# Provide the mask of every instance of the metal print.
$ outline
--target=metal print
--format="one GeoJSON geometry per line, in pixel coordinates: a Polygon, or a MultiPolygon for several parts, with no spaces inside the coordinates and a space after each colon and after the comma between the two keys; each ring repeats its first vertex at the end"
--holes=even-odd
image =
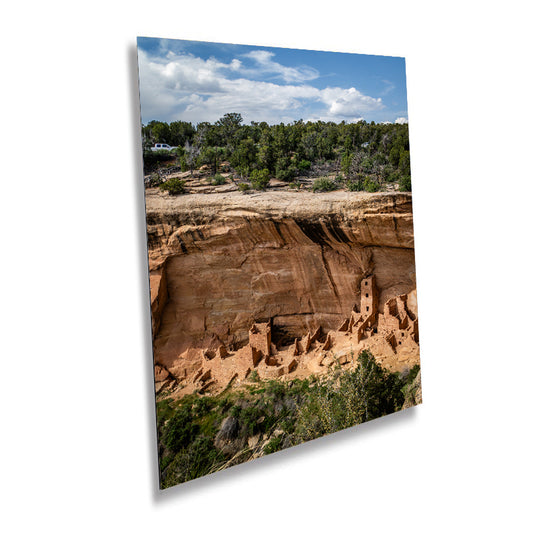
{"type": "Polygon", "coordinates": [[[148,38],[138,38],[138,50],[144,172],[149,261],[160,486],[164,489],[421,403],[420,367],[405,66],[402,58],[148,38]]]}

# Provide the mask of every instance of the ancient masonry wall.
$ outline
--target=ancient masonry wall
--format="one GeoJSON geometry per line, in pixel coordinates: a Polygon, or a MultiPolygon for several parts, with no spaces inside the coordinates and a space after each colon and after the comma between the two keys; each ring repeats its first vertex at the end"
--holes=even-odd
{"type": "Polygon", "coordinates": [[[323,333],[320,327],[298,339],[290,346],[279,349],[272,343],[271,322],[253,324],[248,332],[249,344],[231,353],[220,341],[218,347],[201,351],[200,357],[194,357],[194,350],[186,350],[175,368],[166,368],[156,364],[156,391],[167,389],[171,390],[178,389],[185,393],[221,389],[233,383],[247,379],[254,370],[260,379],[274,379],[295,372],[298,368],[324,371],[335,362],[341,364],[354,363],[354,356],[347,353],[332,353],[335,346],[355,345],[359,354],[370,343],[382,342],[382,348],[388,346],[389,353],[400,361],[410,360],[418,356],[418,321],[415,309],[409,309],[407,295],[396,296],[385,303],[383,315],[378,312],[379,292],[374,275],[361,280],[360,291],[360,313],[356,304],[349,317],[344,320],[337,330],[323,333]]]}

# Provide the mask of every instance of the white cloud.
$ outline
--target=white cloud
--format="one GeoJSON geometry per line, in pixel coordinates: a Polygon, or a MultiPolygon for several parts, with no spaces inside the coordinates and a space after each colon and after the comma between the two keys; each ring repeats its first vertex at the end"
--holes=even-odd
{"type": "Polygon", "coordinates": [[[364,95],[353,87],[348,89],[334,88],[327,88],[322,91],[322,99],[329,107],[328,114],[334,117],[353,117],[361,116],[362,113],[379,109],[384,108],[381,98],[374,98],[364,95]]]}
{"type": "Polygon", "coordinates": [[[395,124],[406,124],[408,123],[408,119],[405,117],[400,117],[395,120],[395,124]]]}
{"type": "Polygon", "coordinates": [[[225,113],[237,111],[242,114],[246,123],[252,120],[258,121],[277,122],[280,115],[285,115],[289,121],[293,111],[300,109],[309,100],[315,100],[319,98],[319,90],[310,86],[278,85],[272,83],[241,79],[234,80],[221,79],[221,86],[225,89],[200,100],[197,94],[191,94],[189,103],[182,114],[182,120],[195,122],[200,121],[212,121],[218,119],[225,113]]]}
{"type": "Polygon", "coordinates": [[[259,67],[259,73],[271,73],[280,77],[287,83],[299,83],[317,78],[319,74],[317,70],[313,68],[305,66],[296,67],[286,67],[272,60],[275,54],[271,52],[263,50],[256,50],[248,53],[243,56],[254,60],[259,67]]]}
{"type": "Polygon", "coordinates": [[[244,68],[240,60],[234,59],[227,64],[212,58],[206,60],[187,54],[168,52],[164,58],[151,57],[139,49],[139,63],[142,120],[183,120],[195,123],[205,121],[213,122],[228,112],[240,112],[245,121],[287,122],[307,116],[326,121],[342,121],[354,122],[362,119],[364,114],[384,107],[381,99],[367,96],[354,88],[344,89],[337,87],[319,89],[308,84],[294,84],[319,74],[313,69],[285,67],[273,61],[271,52],[258,50],[248,54],[264,70],[279,75],[287,82],[292,79],[295,83],[284,85],[241,77],[237,79],[228,78],[228,74],[246,76],[251,72],[244,68]]]}

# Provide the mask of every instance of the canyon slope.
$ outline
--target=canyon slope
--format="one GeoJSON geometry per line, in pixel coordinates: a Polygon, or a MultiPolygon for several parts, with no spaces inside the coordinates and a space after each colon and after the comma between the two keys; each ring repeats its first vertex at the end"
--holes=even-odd
{"type": "Polygon", "coordinates": [[[156,189],[146,189],[146,206],[153,332],[157,390],[165,388],[187,392],[219,389],[231,383],[245,380],[253,370],[263,378],[279,377],[291,379],[323,371],[334,363],[353,365],[360,349],[367,348],[391,370],[404,370],[418,362],[418,329],[411,193],[362,193],[338,192],[315,194],[307,192],[276,191],[248,194],[237,192],[170,196],[156,189]]]}

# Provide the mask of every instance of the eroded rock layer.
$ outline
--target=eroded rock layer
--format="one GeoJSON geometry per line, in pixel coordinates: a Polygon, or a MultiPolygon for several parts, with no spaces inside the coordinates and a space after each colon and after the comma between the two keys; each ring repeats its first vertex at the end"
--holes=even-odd
{"type": "MultiPolygon", "coordinates": [[[[324,333],[332,330],[329,342],[334,343],[335,331],[350,339],[350,346],[357,346],[362,340],[381,339],[393,351],[398,349],[383,337],[387,319],[391,329],[408,331],[412,339],[417,313],[411,195],[407,193],[375,194],[331,193],[327,194],[285,193],[195,195],[172,198],[149,189],[146,196],[155,360],[162,373],[181,368],[190,374],[169,378],[207,385],[210,381],[223,383],[240,376],[228,359],[244,357],[265,366],[265,377],[295,372],[298,366],[289,355],[280,358],[280,365],[267,363],[279,347],[296,346],[320,327],[324,333]],[[372,325],[380,334],[364,335],[354,345],[353,314],[358,306],[360,317],[372,316],[372,325]],[[271,348],[254,346],[252,329],[262,329],[261,324],[268,324],[271,348]],[[391,321],[401,310],[409,321],[396,326],[391,321]],[[372,290],[367,297],[362,280],[372,280],[372,290]],[[370,297],[372,301],[372,314],[365,311],[370,297]]],[[[326,352],[326,339],[321,339],[321,351],[326,352]]]]}

